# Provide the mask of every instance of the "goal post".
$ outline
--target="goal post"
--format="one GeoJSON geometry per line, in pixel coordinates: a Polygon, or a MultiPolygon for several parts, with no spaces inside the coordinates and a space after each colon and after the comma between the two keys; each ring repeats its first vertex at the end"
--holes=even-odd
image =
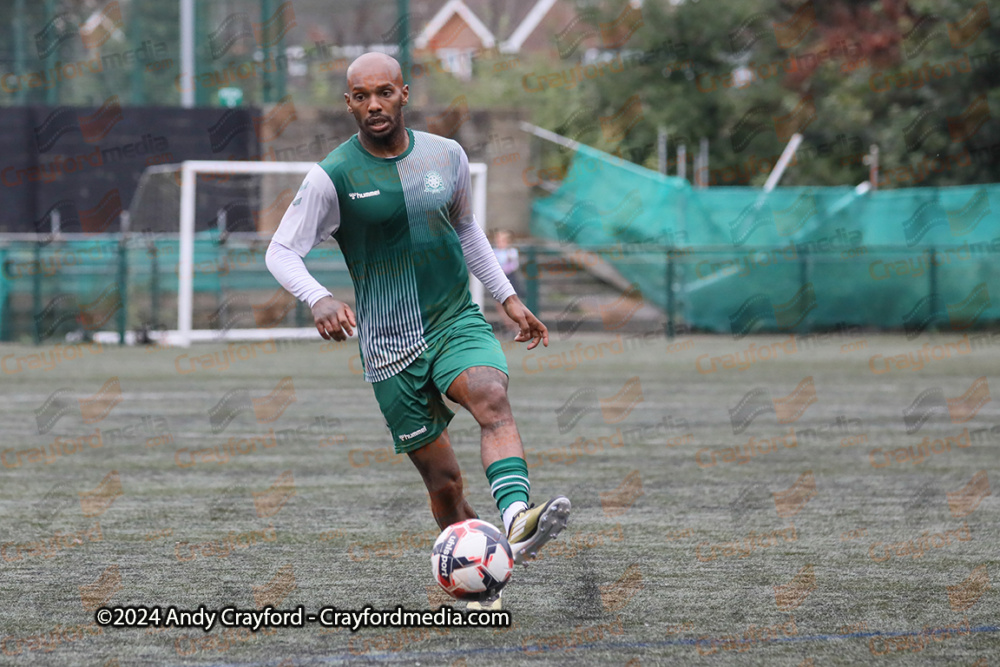
{"type": "MultiPolygon", "coordinates": [[[[279,173],[306,174],[314,164],[310,162],[252,162],[191,160],[181,163],[181,191],[178,260],[178,327],[174,336],[169,335],[175,332],[168,332],[167,344],[188,347],[192,341],[193,332],[194,250],[197,176],[201,173],[214,174],[270,174],[279,173]]],[[[210,339],[219,337],[233,339],[233,329],[220,332],[208,330],[210,339]]]]}
{"type": "MultiPolygon", "coordinates": [[[[317,335],[314,327],[272,327],[268,329],[227,327],[221,329],[202,329],[195,326],[195,289],[196,219],[198,207],[198,184],[202,176],[246,176],[250,177],[291,176],[303,177],[316,163],[312,162],[233,161],[188,160],[176,165],[161,165],[147,168],[140,183],[141,188],[148,174],[173,174],[180,187],[178,212],[177,284],[177,328],[151,334],[162,344],[187,347],[193,342],[229,340],[245,340],[283,338],[309,338],[317,335]]],[[[470,163],[473,211],[479,225],[485,230],[487,217],[486,204],[487,166],[482,163],[470,163]]],[[[482,309],[484,298],[484,286],[470,274],[470,289],[474,300],[482,309]]],[[[239,235],[245,240],[269,241],[269,235],[250,232],[239,235]]],[[[219,215],[220,226],[225,226],[225,215],[219,215]]]]}

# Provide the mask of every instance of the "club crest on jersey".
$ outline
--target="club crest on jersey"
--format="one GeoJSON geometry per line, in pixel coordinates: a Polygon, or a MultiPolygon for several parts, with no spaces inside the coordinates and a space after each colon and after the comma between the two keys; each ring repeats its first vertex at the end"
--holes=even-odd
{"type": "Polygon", "coordinates": [[[444,191],[445,189],[444,181],[439,172],[431,170],[425,173],[424,176],[424,191],[428,193],[439,193],[444,191]]]}

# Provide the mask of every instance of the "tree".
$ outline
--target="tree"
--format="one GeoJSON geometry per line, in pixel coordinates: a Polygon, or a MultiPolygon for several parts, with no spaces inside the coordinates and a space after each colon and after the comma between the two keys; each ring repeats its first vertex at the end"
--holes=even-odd
{"type": "MultiPolygon", "coordinates": [[[[688,144],[689,156],[699,137],[709,138],[712,184],[761,184],[792,133],[799,130],[805,137],[795,165],[787,171],[782,184],[844,185],[866,180],[869,168],[860,162],[870,144],[879,144],[886,186],[914,185],[894,177],[896,167],[922,165],[925,159],[950,159],[951,167],[924,176],[920,183],[930,185],[996,181],[998,172],[990,148],[1000,144],[1000,133],[988,110],[1000,111],[994,53],[1000,56],[1000,31],[990,25],[986,2],[933,3],[900,0],[779,3],[759,1],[743,3],[688,2],[675,6],[650,1],[643,5],[643,25],[622,47],[606,50],[604,57],[621,58],[625,66],[619,74],[587,80],[582,95],[609,124],[631,95],[640,95],[642,115],[617,147],[595,137],[598,147],[616,149],[637,163],[655,166],[657,127],[665,127],[671,138],[671,153],[679,140],[688,144]]],[[[617,12],[611,7],[600,16],[604,23],[612,21],[617,12]]]]}

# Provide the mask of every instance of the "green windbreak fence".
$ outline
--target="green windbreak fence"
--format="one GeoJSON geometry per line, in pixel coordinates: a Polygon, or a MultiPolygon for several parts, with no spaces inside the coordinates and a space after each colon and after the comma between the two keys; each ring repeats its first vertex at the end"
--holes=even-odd
{"type": "Polygon", "coordinates": [[[766,194],[760,189],[741,187],[692,188],[686,180],[662,175],[586,147],[579,148],[567,169],[549,169],[566,174],[561,185],[548,197],[533,202],[532,234],[572,244],[597,253],[613,265],[646,300],[666,310],[673,320],[697,329],[743,335],[756,331],[806,331],[851,326],[918,332],[931,328],[951,330],[975,329],[1000,321],[1000,185],[889,190],[861,193],[850,187],[783,187],[766,194]]]}

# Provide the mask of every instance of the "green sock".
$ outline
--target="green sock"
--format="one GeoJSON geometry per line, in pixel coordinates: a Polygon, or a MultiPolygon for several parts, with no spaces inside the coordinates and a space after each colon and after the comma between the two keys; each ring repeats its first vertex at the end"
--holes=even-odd
{"type": "Polygon", "coordinates": [[[491,491],[498,508],[502,514],[512,503],[519,501],[528,504],[530,486],[526,461],[520,457],[509,457],[492,463],[486,470],[486,475],[491,486],[491,491]]]}

